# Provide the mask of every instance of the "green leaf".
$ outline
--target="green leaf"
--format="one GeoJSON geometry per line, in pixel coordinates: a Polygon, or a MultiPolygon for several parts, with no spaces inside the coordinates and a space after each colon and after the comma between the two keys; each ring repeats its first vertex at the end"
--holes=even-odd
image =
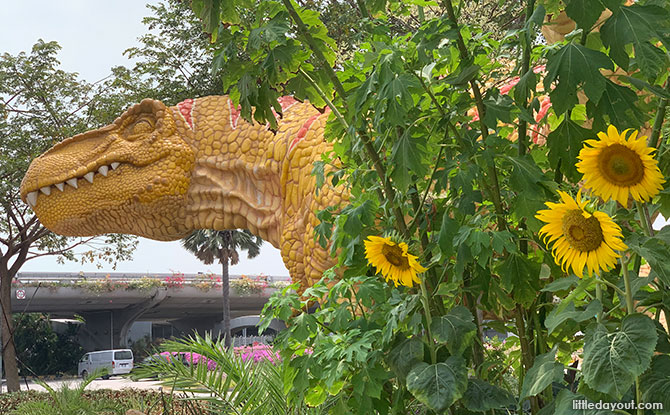
{"type": "Polygon", "coordinates": [[[449,351],[453,355],[460,355],[471,343],[476,333],[477,327],[473,322],[474,318],[468,309],[463,306],[456,306],[446,314],[434,319],[431,325],[431,331],[434,337],[437,342],[445,343],[449,351]]]}
{"type": "Polygon", "coordinates": [[[575,405],[582,405],[585,403],[595,405],[595,402],[590,401],[584,396],[580,394],[576,394],[567,389],[563,389],[557,396],[555,400],[555,410],[550,414],[555,415],[612,415],[613,412],[609,409],[589,409],[575,408],[575,405]]]}
{"type": "Polygon", "coordinates": [[[533,71],[531,70],[522,76],[521,76],[518,82],[514,87],[514,92],[513,94],[515,103],[520,106],[527,102],[532,93],[535,92],[538,80],[537,77],[539,76],[533,71]]]}
{"type": "Polygon", "coordinates": [[[527,197],[529,192],[538,193],[540,190],[539,182],[544,179],[544,172],[537,166],[529,155],[521,157],[517,156],[506,156],[505,159],[513,165],[510,175],[510,183],[515,191],[522,193],[527,197]]]}
{"type": "Polygon", "coordinates": [[[593,0],[569,0],[566,5],[565,11],[568,16],[577,23],[578,27],[587,30],[591,29],[605,9],[605,5],[601,1],[593,0]]]}
{"type": "Polygon", "coordinates": [[[424,362],[420,362],[412,369],[407,378],[407,387],[414,397],[432,410],[440,412],[445,410],[462,397],[466,390],[468,382],[467,371],[463,358],[456,356],[451,356],[444,362],[431,365],[424,362]]]}
{"type": "Polygon", "coordinates": [[[557,128],[548,135],[547,142],[549,149],[548,158],[553,168],[556,169],[560,160],[561,162],[560,168],[563,174],[576,184],[581,178],[581,174],[577,171],[575,166],[579,153],[583,146],[583,141],[593,136],[592,131],[581,127],[573,121],[566,117],[557,128]]]}
{"type": "Polygon", "coordinates": [[[438,244],[440,248],[442,254],[444,258],[449,258],[454,252],[454,245],[453,240],[460,226],[458,222],[454,219],[449,216],[449,212],[445,211],[439,233],[438,238],[438,244]]]}
{"type": "Polygon", "coordinates": [[[551,85],[555,82],[555,87],[550,93],[550,97],[554,111],[559,115],[578,104],[577,91],[581,86],[590,100],[598,102],[602,95],[606,79],[600,72],[601,68],[613,70],[612,61],[604,53],[573,43],[568,43],[548,56],[547,67],[548,72],[544,80],[545,90],[551,90],[551,85]]]}
{"type": "Polygon", "coordinates": [[[525,256],[517,254],[511,254],[498,266],[498,271],[502,278],[501,281],[504,288],[511,293],[514,299],[518,302],[525,305],[529,305],[535,300],[539,286],[539,277],[541,266],[539,263],[532,261],[525,256]]]}
{"type": "Polygon", "coordinates": [[[533,365],[527,373],[524,379],[520,396],[520,400],[539,394],[554,382],[560,382],[563,377],[563,365],[555,360],[557,345],[551,351],[537,356],[533,365]]]}
{"type": "Polygon", "coordinates": [[[568,320],[572,320],[578,322],[582,322],[592,318],[602,311],[602,304],[596,299],[589,303],[585,310],[575,310],[574,302],[570,302],[565,309],[561,310],[555,307],[545,320],[545,326],[548,330],[548,334],[551,334],[559,325],[568,320]]]}
{"type": "Polygon", "coordinates": [[[638,64],[643,73],[652,79],[659,75],[658,70],[663,65],[664,57],[651,49],[657,49],[649,42],[658,39],[662,39],[663,35],[658,28],[667,27],[670,17],[668,11],[661,7],[652,5],[640,6],[636,4],[628,7],[624,6],[619,8],[605,23],[600,29],[601,37],[604,45],[610,48],[610,55],[615,62],[625,70],[629,68],[629,56],[625,46],[632,44],[634,48],[638,64]]]}
{"type": "Polygon", "coordinates": [[[636,377],[643,373],[649,366],[657,340],[657,334],[652,320],[644,314],[634,314],[626,316],[622,321],[621,329],[613,333],[609,333],[606,327],[601,324],[593,325],[586,331],[582,371],[584,381],[595,391],[606,393],[620,399],[632,386],[636,377]]]}
{"type": "MultiPolygon", "coordinates": [[[[670,258],[670,244],[663,238],[668,234],[662,230],[654,237],[634,237],[627,241],[630,249],[634,252],[641,256],[648,262],[656,276],[667,285],[670,285],[670,263],[667,258],[670,258]]],[[[662,229],[670,229],[670,227],[665,227],[662,229]]]]}
{"type": "Polygon", "coordinates": [[[466,391],[463,396],[462,400],[465,407],[469,410],[479,412],[484,412],[493,409],[501,409],[515,406],[516,403],[512,394],[505,390],[477,378],[471,378],[468,382],[468,386],[466,391]]]}
{"type": "Polygon", "coordinates": [[[319,384],[318,383],[315,387],[311,388],[305,396],[305,403],[310,406],[315,407],[321,405],[325,400],[328,394],[324,387],[319,384]]]}
{"type": "Polygon", "coordinates": [[[410,134],[406,131],[398,140],[394,146],[391,157],[394,167],[391,176],[395,182],[399,190],[406,192],[411,182],[411,175],[414,174],[420,177],[426,173],[426,169],[422,162],[426,157],[426,152],[423,145],[419,139],[412,138],[410,134]]]}
{"type": "Polygon", "coordinates": [[[422,341],[416,338],[411,338],[404,340],[394,347],[389,353],[386,360],[391,368],[403,381],[414,365],[423,359],[424,351],[424,345],[422,341]]]}
{"type": "Polygon", "coordinates": [[[481,68],[479,65],[469,64],[465,62],[462,62],[454,73],[442,79],[442,81],[451,84],[455,86],[463,85],[467,83],[473,79],[477,74],[481,68]]]}
{"type": "Polygon", "coordinates": [[[290,30],[289,23],[286,19],[288,17],[281,13],[274,17],[265,24],[251,30],[248,37],[247,46],[248,50],[252,51],[260,48],[264,44],[268,44],[274,41],[281,41],[285,39],[287,34],[290,30]]]}
{"type": "Polygon", "coordinates": [[[364,225],[372,225],[374,221],[376,213],[376,205],[370,200],[366,200],[357,206],[351,205],[347,206],[342,212],[346,217],[343,227],[346,232],[351,235],[356,235],[360,233],[364,225]]]}
{"type": "Polygon", "coordinates": [[[572,275],[558,279],[548,284],[541,289],[542,292],[556,292],[566,290],[578,284],[580,280],[578,276],[572,275]]]}
{"type": "Polygon", "coordinates": [[[388,79],[383,81],[384,78],[380,78],[380,83],[379,94],[377,98],[377,110],[382,110],[384,114],[378,114],[376,119],[381,120],[392,125],[404,125],[409,110],[414,107],[414,101],[410,90],[417,90],[420,86],[416,78],[406,73],[398,75],[394,73],[388,73],[382,70],[382,73],[388,75],[388,79]]]}
{"type": "Polygon", "coordinates": [[[514,109],[513,100],[507,95],[499,95],[487,98],[484,103],[486,109],[484,119],[487,126],[491,126],[493,127],[497,125],[497,120],[507,123],[512,122],[512,113],[514,109]]]}
{"type": "Polygon", "coordinates": [[[636,88],[641,91],[646,90],[656,95],[661,98],[670,99],[670,93],[661,87],[654,85],[648,83],[640,79],[628,76],[624,76],[622,77],[632,84],[636,88]]]}
{"type": "Polygon", "coordinates": [[[666,355],[658,355],[653,357],[650,369],[640,377],[640,388],[642,391],[642,401],[652,403],[661,403],[666,410],[670,409],[670,356],[666,355]]]}
{"type": "Polygon", "coordinates": [[[634,91],[627,87],[616,84],[607,79],[602,96],[596,107],[593,101],[587,102],[587,109],[597,117],[601,118],[605,115],[609,117],[610,123],[614,125],[620,130],[633,127],[638,128],[643,122],[644,117],[636,105],[638,98],[634,91]]]}
{"type": "Polygon", "coordinates": [[[542,26],[546,15],[546,11],[545,7],[541,4],[536,6],[536,7],[531,16],[529,17],[525,26],[527,31],[533,24],[536,28],[542,26]]]}

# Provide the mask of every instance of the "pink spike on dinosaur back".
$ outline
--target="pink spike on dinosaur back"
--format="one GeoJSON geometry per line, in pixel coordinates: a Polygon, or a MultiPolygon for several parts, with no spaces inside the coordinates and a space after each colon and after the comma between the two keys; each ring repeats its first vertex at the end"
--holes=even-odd
{"type": "Polygon", "coordinates": [[[283,96],[277,99],[281,107],[282,111],[283,112],[299,101],[295,100],[292,96],[283,96]]]}
{"type": "Polygon", "coordinates": [[[195,99],[187,99],[177,104],[177,108],[187,124],[188,124],[191,130],[193,130],[193,124],[192,115],[193,109],[195,105],[195,99]]]}
{"type": "Polygon", "coordinates": [[[230,124],[232,129],[236,129],[237,127],[238,120],[240,116],[241,110],[239,105],[237,106],[234,105],[233,101],[229,99],[228,101],[230,118],[230,124]]]}
{"type": "Polygon", "coordinates": [[[307,120],[302,126],[298,132],[295,138],[294,138],[289,146],[289,154],[293,148],[305,137],[311,126],[316,119],[325,114],[329,114],[330,108],[326,108],[323,114],[318,114],[314,115],[307,120]]]}

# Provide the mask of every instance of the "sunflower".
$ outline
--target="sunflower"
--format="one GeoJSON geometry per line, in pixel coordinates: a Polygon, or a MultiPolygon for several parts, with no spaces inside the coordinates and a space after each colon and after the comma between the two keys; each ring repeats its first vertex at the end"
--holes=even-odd
{"type": "Polygon", "coordinates": [[[605,200],[614,199],[626,207],[630,193],[636,201],[649,201],[663,188],[664,178],[658,167],[658,162],[651,156],[655,149],[647,146],[645,136],[637,137],[638,131],[633,131],[626,137],[629,130],[625,130],[620,135],[615,126],[609,126],[607,133],[602,132],[598,133],[599,140],[585,140],[585,146],[581,150],[578,157],[581,161],[576,164],[578,171],[583,174],[583,179],[586,187],[591,188],[594,193],[605,200]]]}
{"type": "Polygon", "coordinates": [[[589,213],[584,208],[588,202],[581,200],[581,190],[577,195],[576,200],[564,192],[559,191],[563,203],[545,203],[549,209],[537,211],[536,218],[546,223],[538,232],[547,245],[553,242],[552,254],[557,264],[561,266],[565,273],[570,266],[576,275],[582,278],[585,265],[590,275],[594,272],[599,275],[601,269],[607,271],[614,267],[620,255],[614,250],[624,250],[628,247],[621,240],[622,236],[621,229],[607,214],[597,211],[589,213]]]}
{"type": "Polygon", "coordinates": [[[387,280],[392,280],[396,286],[401,285],[412,287],[414,282],[421,283],[416,273],[426,272],[426,268],[422,267],[417,261],[417,257],[408,253],[408,245],[404,242],[394,242],[391,237],[370,236],[364,241],[366,258],[369,264],[375,267],[378,273],[382,274],[387,280]]]}

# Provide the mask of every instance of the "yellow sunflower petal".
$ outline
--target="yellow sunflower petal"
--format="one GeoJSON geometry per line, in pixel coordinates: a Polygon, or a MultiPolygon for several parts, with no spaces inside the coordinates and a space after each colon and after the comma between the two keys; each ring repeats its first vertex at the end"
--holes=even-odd
{"type": "Polygon", "coordinates": [[[536,217],[546,224],[540,230],[539,234],[545,243],[549,247],[556,263],[566,272],[570,270],[580,277],[584,275],[584,267],[589,275],[595,272],[599,274],[601,270],[608,270],[613,267],[620,256],[615,250],[623,250],[627,248],[622,239],[621,229],[606,213],[597,211],[592,214],[583,209],[589,201],[581,199],[581,191],[577,195],[576,200],[564,192],[559,192],[562,203],[552,204],[551,208],[537,212],[536,217]]]}
{"type": "Polygon", "coordinates": [[[586,187],[591,189],[593,193],[607,201],[613,199],[627,207],[629,195],[638,201],[648,201],[658,194],[665,180],[658,167],[658,162],[651,155],[655,150],[647,145],[645,136],[638,137],[638,131],[624,130],[620,135],[615,126],[609,125],[607,133],[601,132],[597,134],[599,140],[587,140],[578,157],[579,161],[576,165],[579,172],[583,174],[583,179],[586,187]]]}
{"type": "Polygon", "coordinates": [[[421,283],[417,273],[425,272],[427,269],[420,265],[416,256],[408,253],[409,246],[404,242],[397,243],[387,237],[369,236],[364,242],[365,252],[365,256],[371,266],[388,281],[392,281],[395,286],[401,285],[412,287],[414,282],[421,283]]]}

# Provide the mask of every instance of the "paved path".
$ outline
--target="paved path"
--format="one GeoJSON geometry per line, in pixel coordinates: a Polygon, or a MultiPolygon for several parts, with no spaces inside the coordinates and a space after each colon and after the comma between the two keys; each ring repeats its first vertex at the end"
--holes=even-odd
{"type": "MultiPolygon", "coordinates": [[[[100,389],[120,390],[129,388],[136,389],[150,389],[157,390],[161,387],[158,381],[142,380],[144,381],[133,381],[129,379],[117,376],[114,376],[107,380],[97,379],[87,386],[87,390],[100,389]]],[[[63,383],[70,383],[73,387],[81,381],[81,379],[69,379],[65,380],[50,380],[45,382],[53,388],[58,389],[63,383]]],[[[21,390],[33,390],[44,391],[44,388],[32,381],[28,381],[27,385],[22,379],[21,386],[21,390]]],[[[4,384],[2,389],[6,390],[4,384]]]]}

